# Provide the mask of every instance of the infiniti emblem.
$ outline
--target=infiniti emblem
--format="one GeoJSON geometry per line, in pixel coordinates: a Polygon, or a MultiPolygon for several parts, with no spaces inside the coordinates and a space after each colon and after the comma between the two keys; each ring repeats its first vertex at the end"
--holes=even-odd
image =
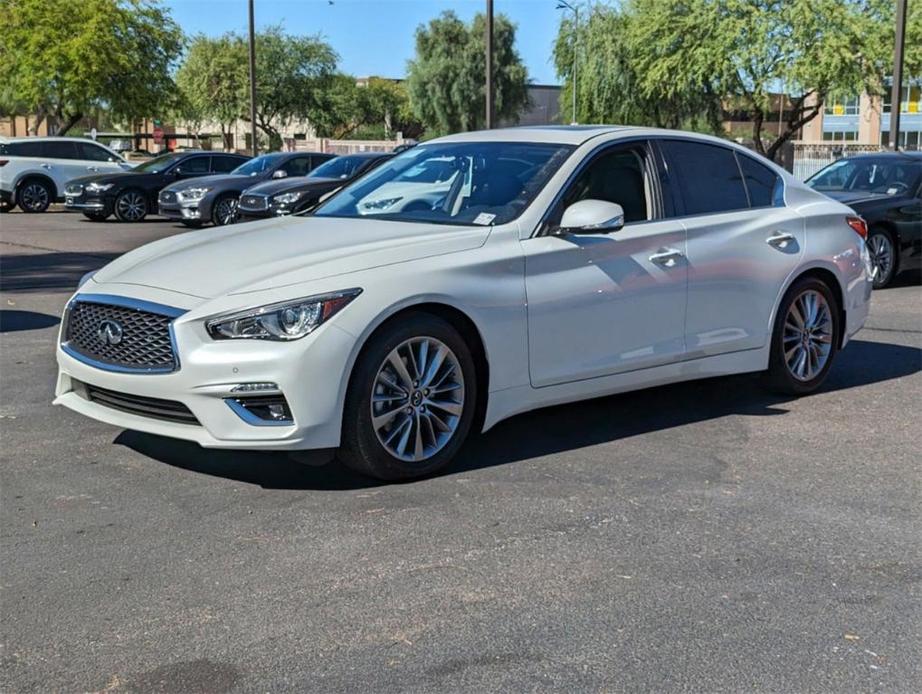
{"type": "Polygon", "coordinates": [[[98,340],[102,343],[111,346],[117,345],[122,341],[123,335],[123,328],[121,324],[113,320],[106,320],[100,322],[98,329],[97,336],[98,340]]]}

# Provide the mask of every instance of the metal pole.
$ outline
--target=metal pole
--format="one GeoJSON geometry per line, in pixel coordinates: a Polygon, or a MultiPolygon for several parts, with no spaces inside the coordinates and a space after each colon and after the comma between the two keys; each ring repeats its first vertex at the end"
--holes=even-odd
{"type": "Polygon", "coordinates": [[[578,81],[578,54],[579,22],[579,7],[573,7],[574,17],[574,53],[573,76],[572,111],[571,124],[577,124],[577,103],[578,81]]]}
{"type": "Polygon", "coordinates": [[[486,61],[486,128],[491,130],[494,126],[494,70],[493,66],[494,58],[494,36],[493,26],[494,22],[493,5],[493,0],[486,0],[486,35],[485,39],[486,61]]]}
{"type": "Polygon", "coordinates": [[[895,150],[899,149],[900,121],[900,110],[902,91],[903,55],[905,39],[905,23],[908,0],[896,0],[896,25],[894,55],[894,67],[892,80],[890,124],[890,131],[889,142],[891,149],[895,150]]]}
{"type": "Polygon", "coordinates": [[[256,107],[256,76],[255,55],[254,0],[248,0],[249,20],[249,58],[250,100],[251,140],[252,155],[256,156],[258,151],[257,142],[256,107]]]}

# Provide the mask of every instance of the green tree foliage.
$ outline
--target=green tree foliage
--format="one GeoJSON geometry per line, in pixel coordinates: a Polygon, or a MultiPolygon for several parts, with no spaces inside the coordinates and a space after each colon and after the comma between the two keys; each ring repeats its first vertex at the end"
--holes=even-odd
{"type": "MultiPolygon", "coordinates": [[[[435,135],[483,128],[485,123],[485,17],[481,14],[476,15],[471,25],[466,25],[452,11],[446,11],[427,25],[418,27],[416,33],[416,52],[408,67],[408,89],[411,107],[415,115],[426,127],[427,133],[435,135]]],[[[515,122],[527,103],[527,72],[515,47],[515,25],[501,13],[494,18],[494,57],[495,111],[498,119],[515,122]]]]}
{"type": "Polygon", "coordinates": [[[176,74],[176,81],[179,91],[176,113],[195,133],[205,124],[210,121],[219,123],[224,138],[230,131],[234,122],[246,113],[248,101],[245,87],[248,79],[247,45],[240,36],[230,33],[214,39],[199,34],[191,40],[182,64],[176,74]]]}
{"type": "Polygon", "coordinates": [[[887,22],[880,0],[679,0],[667,3],[656,0],[632,0],[628,45],[643,98],[675,99],[688,89],[706,91],[723,98],[723,103],[747,111],[752,119],[752,136],[755,148],[773,159],[783,144],[820,112],[824,98],[835,93],[857,94],[864,90],[879,94],[888,53],[892,53],[892,27],[890,43],[886,43],[887,22]],[[772,93],[782,89],[791,97],[780,135],[767,137],[763,125],[772,107],[772,93]]]}
{"type": "Polygon", "coordinates": [[[169,72],[182,51],[182,31],[160,5],[152,0],[4,0],[0,5],[0,59],[3,65],[4,101],[36,113],[39,121],[47,117],[64,133],[94,106],[104,106],[117,117],[134,119],[157,114],[172,97],[175,88],[169,72]]]}
{"type": "Polygon", "coordinates": [[[673,75],[668,85],[653,94],[640,89],[641,80],[628,40],[632,25],[632,15],[618,7],[599,4],[581,10],[579,24],[571,14],[561,22],[553,53],[555,68],[564,83],[560,99],[561,110],[566,120],[572,119],[572,104],[574,84],[574,69],[576,74],[576,120],[580,122],[649,125],[659,127],[715,130],[719,117],[719,102],[705,84],[703,89],[680,74],[673,75]]]}

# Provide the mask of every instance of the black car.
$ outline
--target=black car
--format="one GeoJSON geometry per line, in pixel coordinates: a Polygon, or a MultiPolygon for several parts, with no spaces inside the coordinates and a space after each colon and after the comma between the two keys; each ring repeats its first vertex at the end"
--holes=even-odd
{"type": "Polygon", "coordinates": [[[159,194],[159,215],[182,221],[185,226],[196,227],[210,221],[217,225],[225,225],[235,222],[239,196],[243,190],[262,181],[304,176],[320,165],[334,158],[337,155],[312,152],[268,153],[245,162],[228,174],[216,175],[173,183],[162,189],[159,194]]]}
{"type": "Polygon", "coordinates": [[[238,219],[247,220],[285,215],[304,211],[314,206],[322,196],[347,184],[394,156],[393,153],[366,152],[339,156],[315,169],[306,178],[274,180],[265,182],[244,190],[241,195],[238,210],[238,219]]]}
{"type": "Polygon", "coordinates": [[[81,212],[91,220],[102,221],[114,213],[121,222],[140,222],[150,212],[156,212],[158,192],[164,187],[181,179],[195,178],[218,173],[229,173],[249,158],[237,154],[197,151],[162,155],[143,163],[128,171],[77,178],[69,182],[65,189],[65,208],[81,212]]]}
{"type": "Polygon", "coordinates": [[[865,219],[869,227],[868,244],[875,270],[874,287],[881,288],[889,284],[899,271],[922,268],[922,152],[888,152],[853,156],[841,159],[824,168],[806,181],[809,186],[849,206],[865,219]]]}

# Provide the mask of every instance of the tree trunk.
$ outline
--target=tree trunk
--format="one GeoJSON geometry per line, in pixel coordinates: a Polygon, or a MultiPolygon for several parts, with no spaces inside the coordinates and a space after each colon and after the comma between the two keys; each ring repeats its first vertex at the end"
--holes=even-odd
{"type": "Polygon", "coordinates": [[[764,115],[760,107],[752,104],[751,108],[753,108],[753,134],[754,146],[757,152],[763,155],[767,155],[762,140],[762,131],[764,120],[764,115]]]}
{"type": "Polygon", "coordinates": [[[63,136],[83,117],[83,113],[76,113],[64,117],[64,125],[58,130],[57,135],[63,136]]]}
{"type": "Polygon", "coordinates": [[[805,109],[803,105],[808,94],[800,97],[792,106],[791,112],[788,119],[785,124],[785,128],[768,149],[766,155],[774,161],[784,144],[793,137],[796,132],[819,115],[824,99],[818,98],[816,104],[805,109]]]}

